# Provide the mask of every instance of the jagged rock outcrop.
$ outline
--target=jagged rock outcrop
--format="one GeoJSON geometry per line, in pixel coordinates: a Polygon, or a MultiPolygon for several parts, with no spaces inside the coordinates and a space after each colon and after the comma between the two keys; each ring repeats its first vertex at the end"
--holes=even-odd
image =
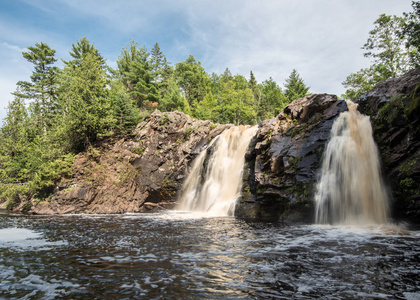
{"type": "Polygon", "coordinates": [[[420,68],[409,72],[401,77],[387,80],[379,84],[373,89],[355,101],[358,105],[358,109],[364,114],[370,115],[375,137],[383,163],[384,171],[393,194],[392,215],[397,218],[404,218],[411,217],[420,220],[420,68]]]}
{"type": "MultiPolygon", "coordinates": [[[[115,143],[105,143],[78,155],[73,165],[74,177],[63,180],[49,199],[33,205],[31,211],[35,213],[115,213],[148,211],[173,207],[191,161],[204,149],[213,138],[232,125],[213,124],[209,121],[198,121],[180,112],[162,113],[156,110],[149,118],[137,126],[132,135],[115,143]]],[[[244,218],[311,222],[313,217],[313,196],[324,148],[328,142],[333,123],[340,113],[347,110],[347,103],[330,94],[315,94],[293,101],[275,118],[262,122],[247,152],[242,195],[236,207],[235,216],[244,218]]],[[[420,217],[420,68],[400,78],[385,81],[356,101],[361,112],[371,116],[375,136],[384,165],[384,169],[394,194],[394,215],[420,217]]]]}
{"type": "Polygon", "coordinates": [[[334,95],[322,94],[315,94],[293,101],[275,118],[265,121],[261,124],[258,132],[246,155],[247,167],[244,173],[244,191],[236,209],[236,216],[246,218],[276,220],[280,218],[289,220],[310,222],[313,214],[312,196],[324,148],[329,138],[332,125],[337,116],[342,112],[348,110],[345,101],[339,100],[334,95]]]}
{"type": "Polygon", "coordinates": [[[183,113],[179,112],[162,113],[156,110],[149,118],[137,126],[132,137],[120,140],[114,144],[106,143],[78,155],[73,165],[74,177],[63,181],[58,186],[54,194],[47,200],[33,205],[31,212],[41,214],[70,213],[115,213],[148,211],[163,208],[173,207],[176,200],[176,194],[181,186],[189,164],[211,139],[233,125],[224,125],[214,124],[209,121],[195,120],[183,113]]]}

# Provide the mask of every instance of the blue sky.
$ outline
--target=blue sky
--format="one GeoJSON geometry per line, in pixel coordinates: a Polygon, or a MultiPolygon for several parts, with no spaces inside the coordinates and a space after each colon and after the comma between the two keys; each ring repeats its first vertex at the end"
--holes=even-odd
{"type": "Polygon", "coordinates": [[[271,77],[282,87],[292,70],[296,69],[313,93],[343,94],[344,90],[341,84],[349,74],[369,65],[370,61],[364,57],[361,47],[366,41],[374,22],[381,13],[400,15],[404,12],[412,11],[411,0],[267,0],[263,1],[215,0],[183,0],[179,1],[139,0],[0,0],[0,119],[5,118],[7,102],[13,99],[10,93],[14,91],[18,80],[30,80],[32,65],[22,58],[21,52],[38,42],[44,42],[57,51],[57,59],[69,59],[69,52],[73,43],[86,36],[107,60],[109,65],[114,66],[120,52],[132,40],[151,49],[157,41],[171,64],[185,60],[192,53],[208,72],[223,73],[227,66],[233,74],[241,74],[248,78],[251,69],[259,82],[271,77]]]}

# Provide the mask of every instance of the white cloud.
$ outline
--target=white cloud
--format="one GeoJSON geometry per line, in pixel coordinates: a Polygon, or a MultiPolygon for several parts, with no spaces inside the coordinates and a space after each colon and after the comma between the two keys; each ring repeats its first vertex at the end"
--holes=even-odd
{"type": "Polygon", "coordinates": [[[341,94],[344,90],[341,83],[347,75],[369,64],[360,48],[366,40],[374,22],[381,13],[401,15],[402,11],[411,11],[411,0],[285,0],[245,1],[223,0],[204,1],[182,0],[178,1],[128,0],[121,2],[110,0],[96,1],[74,0],[20,0],[35,10],[39,10],[47,26],[35,26],[26,20],[0,20],[0,30],[2,34],[0,41],[0,109],[6,105],[17,80],[29,80],[32,66],[25,61],[19,53],[26,47],[40,41],[45,42],[58,51],[56,57],[67,59],[71,44],[81,37],[91,34],[90,38],[113,66],[122,47],[132,38],[141,45],[158,41],[169,61],[175,63],[185,59],[190,53],[200,60],[207,71],[221,73],[228,67],[233,74],[241,74],[248,77],[251,69],[259,82],[272,77],[281,86],[295,67],[312,91],[341,94]]]}
{"type": "Polygon", "coordinates": [[[347,75],[365,66],[369,63],[363,56],[360,48],[366,40],[373,23],[381,13],[401,14],[401,11],[410,11],[410,1],[403,3],[395,0],[381,1],[345,1],[308,0],[304,1],[247,1],[240,3],[216,4],[217,8],[210,5],[203,10],[191,8],[188,15],[191,29],[191,48],[205,47],[202,64],[220,73],[228,66],[233,72],[248,76],[251,69],[259,81],[272,77],[281,85],[295,67],[309,86],[315,92],[327,92],[341,94],[344,90],[341,83],[347,75]],[[215,13],[219,9],[225,13],[219,15],[215,13]]]}

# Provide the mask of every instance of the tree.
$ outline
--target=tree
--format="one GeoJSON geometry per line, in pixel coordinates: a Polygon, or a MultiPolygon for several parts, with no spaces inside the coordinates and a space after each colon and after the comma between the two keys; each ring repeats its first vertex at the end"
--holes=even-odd
{"type": "Polygon", "coordinates": [[[91,44],[87,38],[83,36],[76,44],[72,44],[72,51],[68,51],[70,55],[73,59],[69,61],[62,61],[68,66],[78,66],[81,62],[88,54],[92,54],[99,62],[99,63],[103,68],[105,65],[105,60],[96,48],[95,48],[93,43],[91,44]]]}
{"type": "MultiPolygon", "coordinates": [[[[221,123],[232,123],[236,125],[243,124],[256,124],[256,111],[254,107],[254,100],[252,92],[246,85],[247,81],[243,76],[238,75],[230,80],[224,80],[221,84],[221,90],[218,96],[218,105],[221,107],[217,109],[218,117],[214,120],[221,123]],[[242,85],[245,84],[245,87],[242,85]]],[[[213,99],[208,99],[211,104],[213,99]]]]}
{"type": "Polygon", "coordinates": [[[409,13],[404,13],[404,15],[407,19],[403,29],[403,35],[407,36],[406,49],[414,49],[417,51],[410,51],[409,53],[412,63],[418,68],[420,64],[420,59],[419,55],[420,51],[420,1],[413,1],[412,6],[414,11],[409,13]]]}
{"type": "Polygon", "coordinates": [[[383,14],[374,22],[375,27],[369,32],[369,38],[362,48],[367,51],[363,54],[372,60],[372,65],[368,68],[362,69],[355,73],[350,74],[342,84],[347,88],[346,92],[343,96],[343,98],[352,100],[360,96],[371,89],[378,83],[389,78],[395,78],[405,73],[416,65],[414,57],[418,56],[418,52],[414,47],[407,43],[407,36],[403,33],[407,19],[404,17],[391,16],[383,14]]]}
{"type": "Polygon", "coordinates": [[[258,122],[268,119],[272,118],[280,113],[291,101],[287,98],[278,85],[271,77],[267,80],[263,81],[261,85],[259,85],[258,90],[261,95],[257,111],[258,115],[258,122]]]}
{"type": "Polygon", "coordinates": [[[122,82],[117,80],[111,82],[111,87],[109,91],[108,99],[109,99],[112,112],[113,120],[114,121],[110,126],[120,132],[126,132],[134,128],[138,124],[139,120],[139,115],[138,110],[133,105],[133,103],[126,92],[122,82]]]}
{"type": "Polygon", "coordinates": [[[181,94],[178,86],[176,83],[176,79],[172,75],[168,81],[166,90],[159,102],[159,109],[163,111],[176,111],[174,110],[183,111],[186,113],[190,113],[188,105],[185,98],[181,94]]]}
{"type": "Polygon", "coordinates": [[[17,97],[32,100],[33,111],[37,118],[36,126],[46,134],[47,128],[50,124],[47,123],[51,118],[57,105],[56,101],[57,97],[56,93],[57,85],[57,68],[52,65],[57,61],[54,57],[56,51],[48,46],[47,44],[41,42],[29,47],[27,52],[22,52],[23,57],[34,65],[34,69],[31,76],[31,82],[23,81],[17,82],[18,90],[13,94],[17,97]]]}
{"type": "Polygon", "coordinates": [[[145,102],[157,102],[159,97],[158,90],[154,83],[153,65],[149,60],[149,53],[145,47],[138,47],[134,41],[131,41],[129,47],[123,48],[121,53],[117,60],[118,70],[122,76],[122,80],[128,91],[133,101],[137,103],[138,107],[142,107],[145,102]]]}
{"type": "Polygon", "coordinates": [[[61,99],[63,107],[63,139],[67,140],[71,148],[76,151],[80,151],[85,149],[93,143],[97,138],[98,134],[105,132],[111,124],[115,122],[112,118],[112,112],[110,103],[107,99],[107,91],[106,87],[108,83],[101,58],[96,49],[92,48],[90,52],[85,54],[79,59],[77,57],[75,62],[70,61],[63,71],[61,86],[61,99]]]}
{"type": "Polygon", "coordinates": [[[209,77],[202,66],[200,62],[195,59],[193,55],[189,55],[189,57],[184,61],[176,64],[175,72],[175,76],[177,83],[182,90],[188,102],[189,106],[193,107],[203,100],[205,96],[207,88],[210,83],[209,77]]]}
{"type": "Polygon", "coordinates": [[[298,73],[294,68],[288,79],[286,79],[285,88],[285,93],[284,91],[285,96],[289,99],[290,102],[296,99],[306,96],[310,87],[307,87],[304,82],[300,77],[298,73]]]}
{"type": "Polygon", "coordinates": [[[25,182],[30,172],[28,169],[28,150],[30,147],[31,140],[27,137],[28,130],[27,123],[28,117],[24,102],[22,98],[15,96],[14,100],[8,105],[8,111],[3,123],[0,133],[0,151],[2,159],[1,163],[1,167],[3,174],[2,182],[25,182]]]}

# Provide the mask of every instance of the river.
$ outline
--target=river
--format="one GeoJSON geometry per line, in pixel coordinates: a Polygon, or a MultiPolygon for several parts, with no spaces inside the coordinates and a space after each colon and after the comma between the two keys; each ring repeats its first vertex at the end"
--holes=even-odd
{"type": "Polygon", "coordinates": [[[358,228],[337,226],[303,225],[288,226],[277,223],[248,222],[230,217],[212,218],[197,214],[174,212],[154,214],[30,216],[1,212],[0,217],[0,298],[13,299],[267,299],[308,299],[322,297],[328,299],[420,299],[420,230],[404,231],[392,226],[358,228]]]}

